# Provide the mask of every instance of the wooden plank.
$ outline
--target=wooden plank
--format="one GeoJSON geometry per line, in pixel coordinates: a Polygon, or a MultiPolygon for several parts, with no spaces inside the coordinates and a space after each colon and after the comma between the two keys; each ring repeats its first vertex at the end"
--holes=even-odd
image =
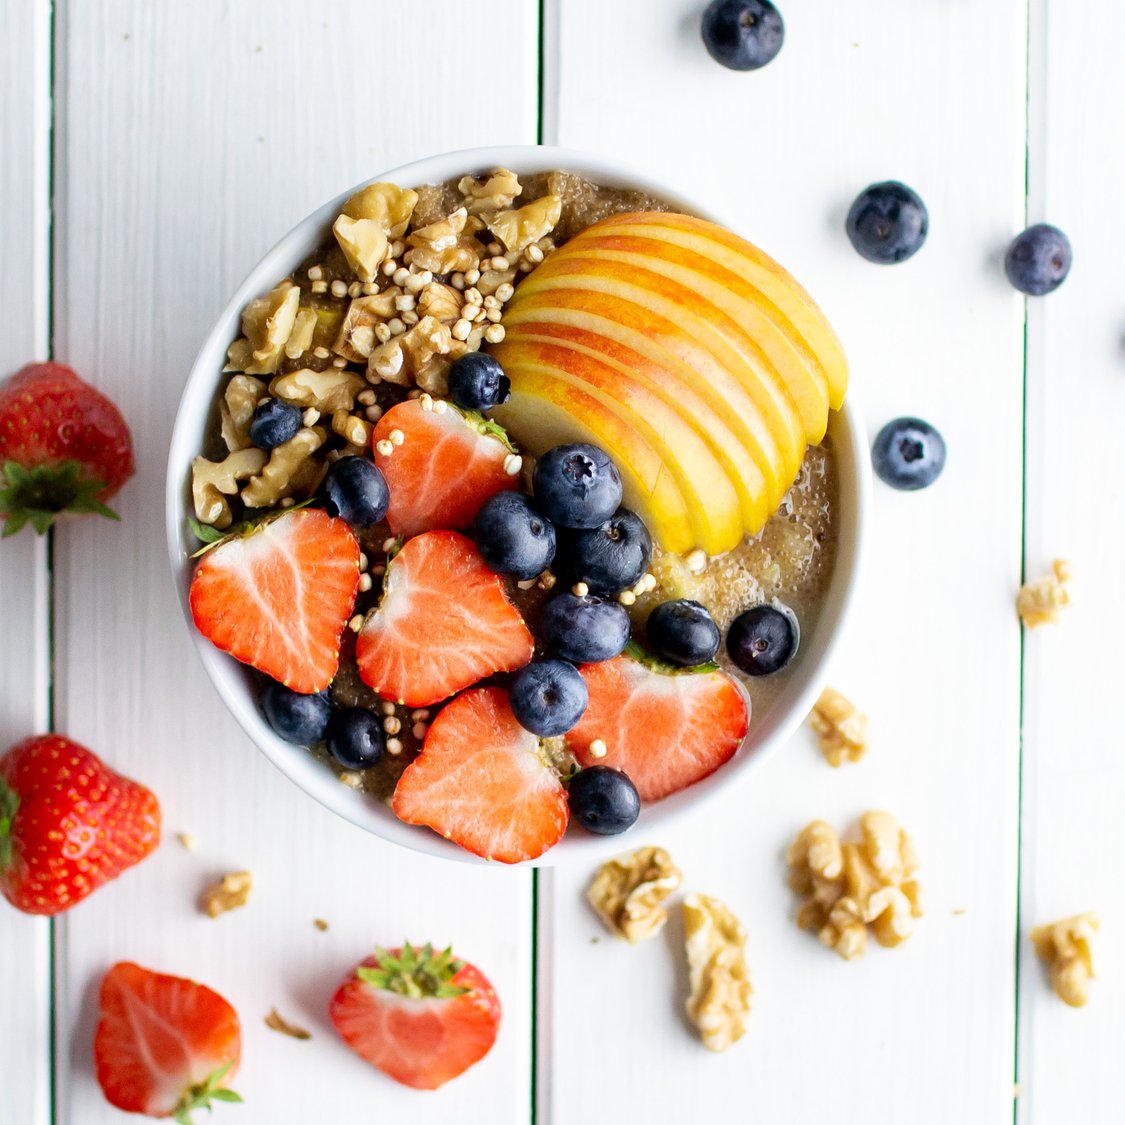
{"type": "Polygon", "coordinates": [[[272,770],[227,717],[195,658],[173,594],[163,544],[163,478],[168,437],[184,376],[209,325],[252,264],[287,228],[324,199],[379,170],[422,155],[498,139],[533,141],[536,127],[536,12],[520,0],[494,4],[487,21],[454,0],[416,7],[344,0],[327,6],[276,0],[201,8],[184,0],[61,5],[58,338],[60,352],[92,372],[125,409],[138,443],[138,475],[121,497],[121,526],[90,522],[68,529],[59,546],[59,723],[154,788],[163,801],[168,837],[157,855],[67,919],[61,981],[68,1003],[60,1075],[60,1121],[88,1125],[118,1120],[94,1087],[90,1058],[96,980],[120,957],[207,981],[236,1003],[245,1026],[244,1065],[238,1081],[251,1120],[367,1122],[376,1116],[423,1121],[523,1122],[530,1102],[531,873],[470,869],[392,849],[332,817],[272,770]],[[485,1063],[437,1096],[419,1096],[370,1071],[335,1039],[324,1012],[333,987],[373,945],[404,939],[450,942],[492,976],[506,1009],[501,1039],[485,1063]],[[252,869],[257,883],[248,908],[213,922],[199,915],[193,903],[202,885],[217,872],[252,869]],[[298,1043],[265,1030],[261,1019],[273,1007],[314,1031],[312,1043],[298,1043]],[[464,97],[449,88],[477,72],[483,59],[500,68],[504,81],[464,80],[464,97]],[[201,850],[191,855],[176,844],[178,830],[196,834],[201,850]],[[315,916],[331,922],[326,934],[313,929],[315,916]]]}
{"type": "Polygon", "coordinates": [[[565,977],[556,972],[539,1025],[560,1066],[543,1091],[542,1114],[556,1123],[597,1119],[676,1120],[728,1117],[731,1105],[762,1121],[910,1120],[917,1124],[1005,1120],[1012,1105],[1018,777],[1019,636],[1011,603],[1020,563],[1022,313],[990,255],[1023,220],[1025,9],[1015,0],[975,8],[972,36],[942,7],[874,0],[857,8],[818,0],[786,6],[787,39],[779,59],[757,74],[734,74],[712,63],[698,40],[699,5],[672,0],[569,1],[552,5],[558,33],[548,46],[558,104],[545,115],[560,143],[610,152],[664,178],[732,221],[808,285],[840,331],[854,366],[853,388],[872,429],[899,414],[916,413],[942,428],[951,453],[943,480],[923,494],[876,490],[864,594],[831,679],[873,716],[873,746],[865,763],[832,772],[804,733],[740,789],[659,840],[623,839],[622,844],[663,843],[686,871],[686,887],[719,895],[746,921],[756,998],[748,1036],[723,1057],[710,1056],[683,1025],[684,977],[679,923],[640,949],[614,943],[580,902],[590,869],[555,870],[540,925],[544,949],[566,949],[565,977]],[[844,964],[794,927],[782,855],[799,826],[818,815],[843,828],[865,809],[882,807],[896,813],[917,839],[930,906],[916,937],[895,952],[872,948],[860,963],[844,964]],[[841,229],[848,205],[865,184],[893,176],[914,186],[933,217],[929,242],[913,261],[891,269],[867,265],[854,254],[841,229]]]}
{"type": "Polygon", "coordinates": [[[1125,1036],[1125,963],[1122,958],[1125,909],[1113,861],[1125,847],[1125,770],[1116,733],[1115,671],[1120,665],[1116,642],[1125,623],[1125,594],[1119,578],[1125,534],[1100,493],[1118,479],[1116,424],[1125,406],[1119,254],[1125,229],[1118,209],[1101,204],[1125,191],[1125,154],[1107,139],[1125,99],[1125,81],[1112,43],[1125,31],[1125,12],[1103,0],[1084,11],[1083,28],[1072,25],[1063,6],[1040,0],[1032,8],[1028,220],[1052,222],[1068,233],[1075,251],[1074,271],[1061,289],[1046,298],[1028,300],[1027,473],[1026,567],[1029,578],[1047,572],[1054,557],[1068,557],[1077,576],[1074,603],[1059,624],[1028,632],[1025,639],[1020,1001],[1019,1120],[1027,1125],[1112,1118],[1119,1058],[1115,1047],[1125,1036]],[[1087,1009],[1072,1011],[1057,1000],[1026,938],[1031,926],[1089,910],[1100,913],[1104,930],[1095,950],[1099,974],[1087,1009]]]}
{"type": "MultiPolygon", "coordinates": [[[[49,75],[49,5],[43,0],[14,0],[4,6],[0,29],[0,194],[5,206],[0,226],[0,306],[5,310],[3,331],[0,335],[0,381],[31,360],[48,356],[49,275],[48,271],[50,82],[49,75]]],[[[0,1037],[0,1087],[13,1121],[44,1125],[50,1119],[50,922],[18,913],[4,902],[0,907],[0,989],[12,1033],[0,1037]]],[[[0,753],[19,739],[47,729],[49,700],[49,583],[46,542],[27,531],[0,544],[0,616],[6,636],[5,658],[0,661],[0,753]]]]}

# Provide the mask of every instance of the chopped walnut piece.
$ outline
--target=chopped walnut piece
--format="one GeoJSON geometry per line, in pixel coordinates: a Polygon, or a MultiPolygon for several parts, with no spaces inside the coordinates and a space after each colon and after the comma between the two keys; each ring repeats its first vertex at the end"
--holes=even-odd
{"type": "Polygon", "coordinates": [[[419,295],[416,307],[420,317],[431,316],[442,322],[454,321],[459,318],[463,301],[460,293],[454,287],[438,282],[433,282],[423,288],[419,295]]]}
{"type": "Polygon", "coordinates": [[[368,378],[376,382],[383,381],[405,386],[414,384],[431,393],[444,394],[448,390],[447,373],[450,360],[443,359],[455,352],[450,327],[427,315],[406,332],[385,342],[373,351],[368,362],[368,378]]]}
{"type": "Polygon", "coordinates": [[[273,1008],[264,1020],[265,1025],[270,1029],[298,1040],[308,1040],[313,1037],[308,1030],[287,1021],[278,1013],[277,1009],[273,1008]]]}
{"type": "Polygon", "coordinates": [[[331,423],[334,432],[345,439],[352,446],[364,451],[369,447],[372,432],[374,427],[371,423],[344,410],[337,410],[332,414],[331,423]]]}
{"type": "Polygon", "coordinates": [[[515,268],[504,270],[487,270],[482,273],[475,286],[484,297],[494,296],[505,285],[511,286],[514,281],[517,272],[515,268]]]}
{"type": "Polygon", "coordinates": [[[699,1030],[705,1047],[717,1052],[725,1050],[745,1033],[752,991],[745,956],[746,933],[742,925],[724,904],[712,897],[692,893],[683,902],[685,941],[689,970],[690,995],[686,1005],[687,1015],[699,1030]]]}
{"type": "Polygon", "coordinates": [[[249,426],[258,402],[266,394],[266,385],[260,380],[249,375],[237,374],[229,380],[220,403],[221,435],[228,449],[233,452],[250,447],[249,426]]]}
{"type": "Polygon", "coordinates": [[[479,243],[473,238],[464,234],[468,212],[463,206],[444,218],[412,232],[407,238],[411,251],[410,261],[416,268],[442,274],[475,269],[480,261],[479,243]]]}
{"type": "Polygon", "coordinates": [[[816,933],[821,942],[848,960],[865,952],[869,925],[879,943],[892,948],[910,937],[922,912],[921,888],[916,876],[918,861],[912,840],[888,812],[870,811],[860,819],[861,841],[841,843],[835,831],[823,821],[813,821],[801,831],[789,849],[790,885],[803,899],[797,915],[797,926],[816,933]]]}
{"type": "Polygon", "coordinates": [[[510,254],[517,255],[530,245],[545,237],[557,224],[561,216],[561,198],[556,195],[546,195],[516,210],[507,210],[484,215],[489,230],[502,242],[510,254]]]}
{"type": "Polygon", "coordinates": [[[392,286],[380,292],[357,298],[350,302],[333,348],[337,354],[357,363],[363,363],[369,358],[377,342],[377,327],[396,315],[395,301],[404,291],[398,287],[392,286]]]}
{"type": "Polygon", "coordinates": [[[296,359],[303,355],[311,347],[318,323],[318,317],[316,311],[311,308],[299,308],[295,319],[294,326],[284,346],[284,352],[287,358],[296,359]]]}
{"type": "Polygon", "coordinates": [[[349,265],[361,282],[372,282],[375,278],[380,264],[389,256],[390,243],[404,234],[418,198],[416,192],[387,183],[377,183],[368,186],[348,200],[333,225],[333,233],[349,265]]]}
{"type": "Polygon", "coordinates": [[[186,851],[195,852],[198,848],[198,840],[192,833],[186,832],[178,832],[177,838],[181,845],[186,851]]]}
{"type": "Polygon", "coordinates": [[[286,278],[265,297],[252,300],[243,311],[241,322],[243,337],[235,341],[228,350],[228,361],[224,371],[242,372],[253,375],[275,373],[280,362],[285,348],[296,325],[301,290],[290,280],[286,278]]]}
{"type": "Polygon", "coordinates": [[[248,448],[230,453],[222,462],[212,462],[202,457],[196,457],[192,462],[192,492],[196,518],[202,523],[223,530],[230,526],[233,516],[226,497],[237,494],[240,482],[255,477],[266,465],[268,456],[265,451],[255,448],[248,448]]]}
{"type": "Polygon", "coordinates": [[[314,453],[324,442],[327,435],[322,427],[301,428],[293,438],[272,450],[265,465],[242,490],[242,500],[248,508],[273,507],[282,499],[304,491],[311,470],[305,467],[314,453]]]}
{"type": "Polygon", "coordinates": [[[500,168],[490,174],[465,176],[458,182],[458,189],[465,198],[468,212],[472,215],[510,208],[516,197],[522,194],[523,189],[516,174],[507,169],[500,168]]]}
{"type": "Polygon", "coordinates": [[[818,736],[820,751],[831,766],[838,767],[845,761],[857,762],[863,758],[867,750],[867,738],[868,720],[847,698],[833,688],[825,688],[809,717],[809,724],[818,736]]]}
{"type": "Polygon", "coordinates": [[[682,874],[663,848],[649,846],[610,860],[600,867],[587,892],[587,900],[610,931],[634,944],[655,935],[667,921],[667,914],[661,904],[682,882],[682,874]]]}
{"type": "Polygon", "coordinates": [[[354,408],[357,396],[368,385],[362,375],[344,368],[333,368],[320,371],[304,368],[274,378],[270,384],[270,393],[290,404],[304,408],[312,408],[321,413],[331,413],[337,410],[350,410],[354,408]]]}
{"type": "Polygon", "coordinates": [[[1095,976],[1092,959],[1091,942],[1100,924],[1096,914],[1086,913],[1034,928],[1029,935],[1038,956],[1048,967],[1056,995],[1071,1007],[1082,1007],[1087,1002],[1089,981],[1095,976]]]}
{"type": "Polygon", "coordinates": [[[1018,613],[1024,625],[1030,628],[1057,621],[1059,609],[1070,604],[1069,584],[1072,577],[1070,564],[1065,560],[1057,558],[1052,565],[1052,573],[1040,579],[1026,583],[1019,592],[1017,604],[1018,613]]]}
{"type": "Polygon", "coordinates": [[[324,918],[314,918],[313,923],[316,929],[321,932],[326,932],[329,928],[329,924],[324,918]]]}
{"type": "Polygon", "coordinates": [[[226,874],[219,882],[207,888],[202,897],[202,907],[209,917],[214,918],[225,912],[244,906],[248,900],[252,885],[252,875],[248,870],[226,874]]]}

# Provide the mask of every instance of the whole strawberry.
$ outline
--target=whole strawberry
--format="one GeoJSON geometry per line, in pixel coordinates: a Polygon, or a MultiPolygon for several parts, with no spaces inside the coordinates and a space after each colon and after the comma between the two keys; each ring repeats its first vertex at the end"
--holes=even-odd
{"type": "Polygon", "coordinates": [[[0,758],[0,890],[15,907],[32,914],[55,914],[67,909],[150,854],[160,841],[160,810],[156,797],[147,788],[110,770],[90,750],[60,735],[43,735],[25,739],[0,758]]]}
{"type": "Polygon", "coordinates": [[[17,533],[27,522],[41,534],[63,513],[98,513],[114,519],[118,517],[105,504],[134,472],[131,434],[117,406],[68,367],[52,362],[27,365],[0,387],[0,516],[4,521],[4,537],[17,533]]]}

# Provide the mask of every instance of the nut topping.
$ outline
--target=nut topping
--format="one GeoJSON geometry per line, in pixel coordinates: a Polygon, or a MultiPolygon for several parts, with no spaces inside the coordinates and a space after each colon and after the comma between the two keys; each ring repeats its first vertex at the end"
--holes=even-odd
{"type": "Polygon", "coordinates": [[[587,900],[610,931],[634,944],[655,935],[667,921],[667,914],[662,905],[663,901],[678,888],[682,880],[681,873],[664,849],[649,846],[610,860],[600,867],[587,892],[587,900]]]}
{"type": "Polygon", "coordinates": [[[686,1005],[687,1015],[699,1030],[704,1044],[709,1049],[717,1052],[725,1050],[745,1034],[752,990],[744,951],[746,936],[744,928],[726,906],[717,899],[693,893],[685,898],[683,905],[686,950],[689,968],[690,995],[686,1005]]]}

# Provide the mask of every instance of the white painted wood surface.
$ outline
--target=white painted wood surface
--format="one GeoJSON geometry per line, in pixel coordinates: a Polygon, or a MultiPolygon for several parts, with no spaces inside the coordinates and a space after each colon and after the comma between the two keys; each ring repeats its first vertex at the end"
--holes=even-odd
{"type": "MultiPolygon", "coordinates": [[[[0,306],[4,311],[0,343],[0,381],[32,359],[47,359],[49,292],[48,261],[49,201],[49,27],[47,7],[32,0],[7,0],[0,15],[0,259],[0,306]]],[[[4,1014],[0,1018],[0,1079],[4,1108],[14,1122],[40,1123],[50,1120],[50,921],[24,916],[0,903],[0,995],[4,1014]]],[[[46,730],[49,707],[48,607],[49,585],[46,543],[26,534],[0,543],[0,620],[5,640],[0,665],[0,752],[23,737],[46,730]]]]}

